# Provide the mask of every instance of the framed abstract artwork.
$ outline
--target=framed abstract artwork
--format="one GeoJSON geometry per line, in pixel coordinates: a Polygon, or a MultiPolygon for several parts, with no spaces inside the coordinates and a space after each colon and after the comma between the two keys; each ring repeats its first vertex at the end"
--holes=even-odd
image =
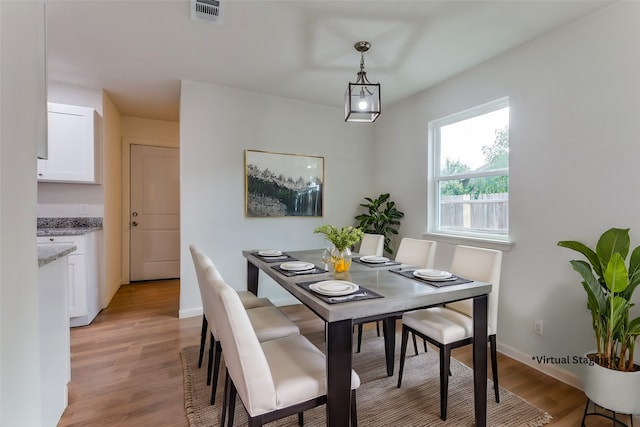
{"type": "Polygon", "coordinates": [[[277,153],[253,150],[245,150],[245,217],[285,217],[289,216],[322,217],[323,211],[324,157],[293,154],[277,153]]]}

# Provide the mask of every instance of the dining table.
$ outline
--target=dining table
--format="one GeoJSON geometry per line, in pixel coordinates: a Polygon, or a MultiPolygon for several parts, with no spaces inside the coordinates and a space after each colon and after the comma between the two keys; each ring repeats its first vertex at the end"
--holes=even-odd
{"type": "Polygon", "coordinates": [[[385,355],[387,374],[392,377],[394,369],[396,322],[404,312],[436,306],[460,300],[473,299],[473,366],[475,427],[485,427],[487,416],[487,320],[488,295],[491,291],[491,284],[477,281],[441,286],[434,286],[406,273],[418,267],[390,262],[374,264],[358,262],[359,258],[356,253],[348,273],[331,273],[322,256],[324,249],[285,252],[278,256],[261,256],[259,250],[248,250],[242,251],[247,263],[247,289],[258,296],[260,270],[326,322],[327,389],[326,424],[332,427],[346,427],[350,425],[351,376],[346,374],[352,370],[353,326],[361,323],[382,320],[385,339],[385,355]],[[357,298],[331,298],[313,291],[313,284],[328,280],[340,280],[358,285],[357,298]],[[288,271],[279,267],[284,263],[293,261],[306,262],[314,266],[312,270],[288,271]]]}

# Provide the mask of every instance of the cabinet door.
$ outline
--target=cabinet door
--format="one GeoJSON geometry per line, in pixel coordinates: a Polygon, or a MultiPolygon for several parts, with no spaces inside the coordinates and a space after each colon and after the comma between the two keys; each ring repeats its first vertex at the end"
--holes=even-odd
{"type": "Polygon", "coordinates": [[[90,183],[96,183],[95,152],[96,148],[94,128],[97,114],[91,108],[48,103],[48,158],[44,160],[38,159],[38,180],[42,181],[90,183]]]}
{"type": "Polygon", "coordinates": [[[87,275],[86,268],[86,262],[85,255],[68,255],[68,311],[69,317],[85,316],[88,313],[87,308],[87,292],[86,279],[87,275]]]}
{"type": "Polygon", "coordinates": [[[77,249],[68,256],[68,280],[67,284],[68,306],[69,318],[88,315],[87,284],[88,273],[87,258],[87,244],[86,246],[87,235],[83,236],[38,236],[36,241],[40,244],[55,245],[74,244],[77,249]]]}

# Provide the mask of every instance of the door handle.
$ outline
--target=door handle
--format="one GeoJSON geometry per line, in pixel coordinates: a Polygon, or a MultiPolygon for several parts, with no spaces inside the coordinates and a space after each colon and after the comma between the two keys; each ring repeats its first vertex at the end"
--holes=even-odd
{"type": "Polygon", "coordinates": [[[138,223],[135,221],[134,221],[130,224],[135,227],[136,226],[138,226],[138,223]]]}

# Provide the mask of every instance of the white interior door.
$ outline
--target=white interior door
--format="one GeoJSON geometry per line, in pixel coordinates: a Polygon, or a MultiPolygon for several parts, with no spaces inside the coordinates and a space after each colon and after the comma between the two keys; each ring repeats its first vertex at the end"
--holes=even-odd
{"type": "Polygon", "coordinates": [[[131,159],[130,244],[130,281],[178,278],[180,261],[179,198],[179,149],[138,145],[131,145],[131,159]]]}

